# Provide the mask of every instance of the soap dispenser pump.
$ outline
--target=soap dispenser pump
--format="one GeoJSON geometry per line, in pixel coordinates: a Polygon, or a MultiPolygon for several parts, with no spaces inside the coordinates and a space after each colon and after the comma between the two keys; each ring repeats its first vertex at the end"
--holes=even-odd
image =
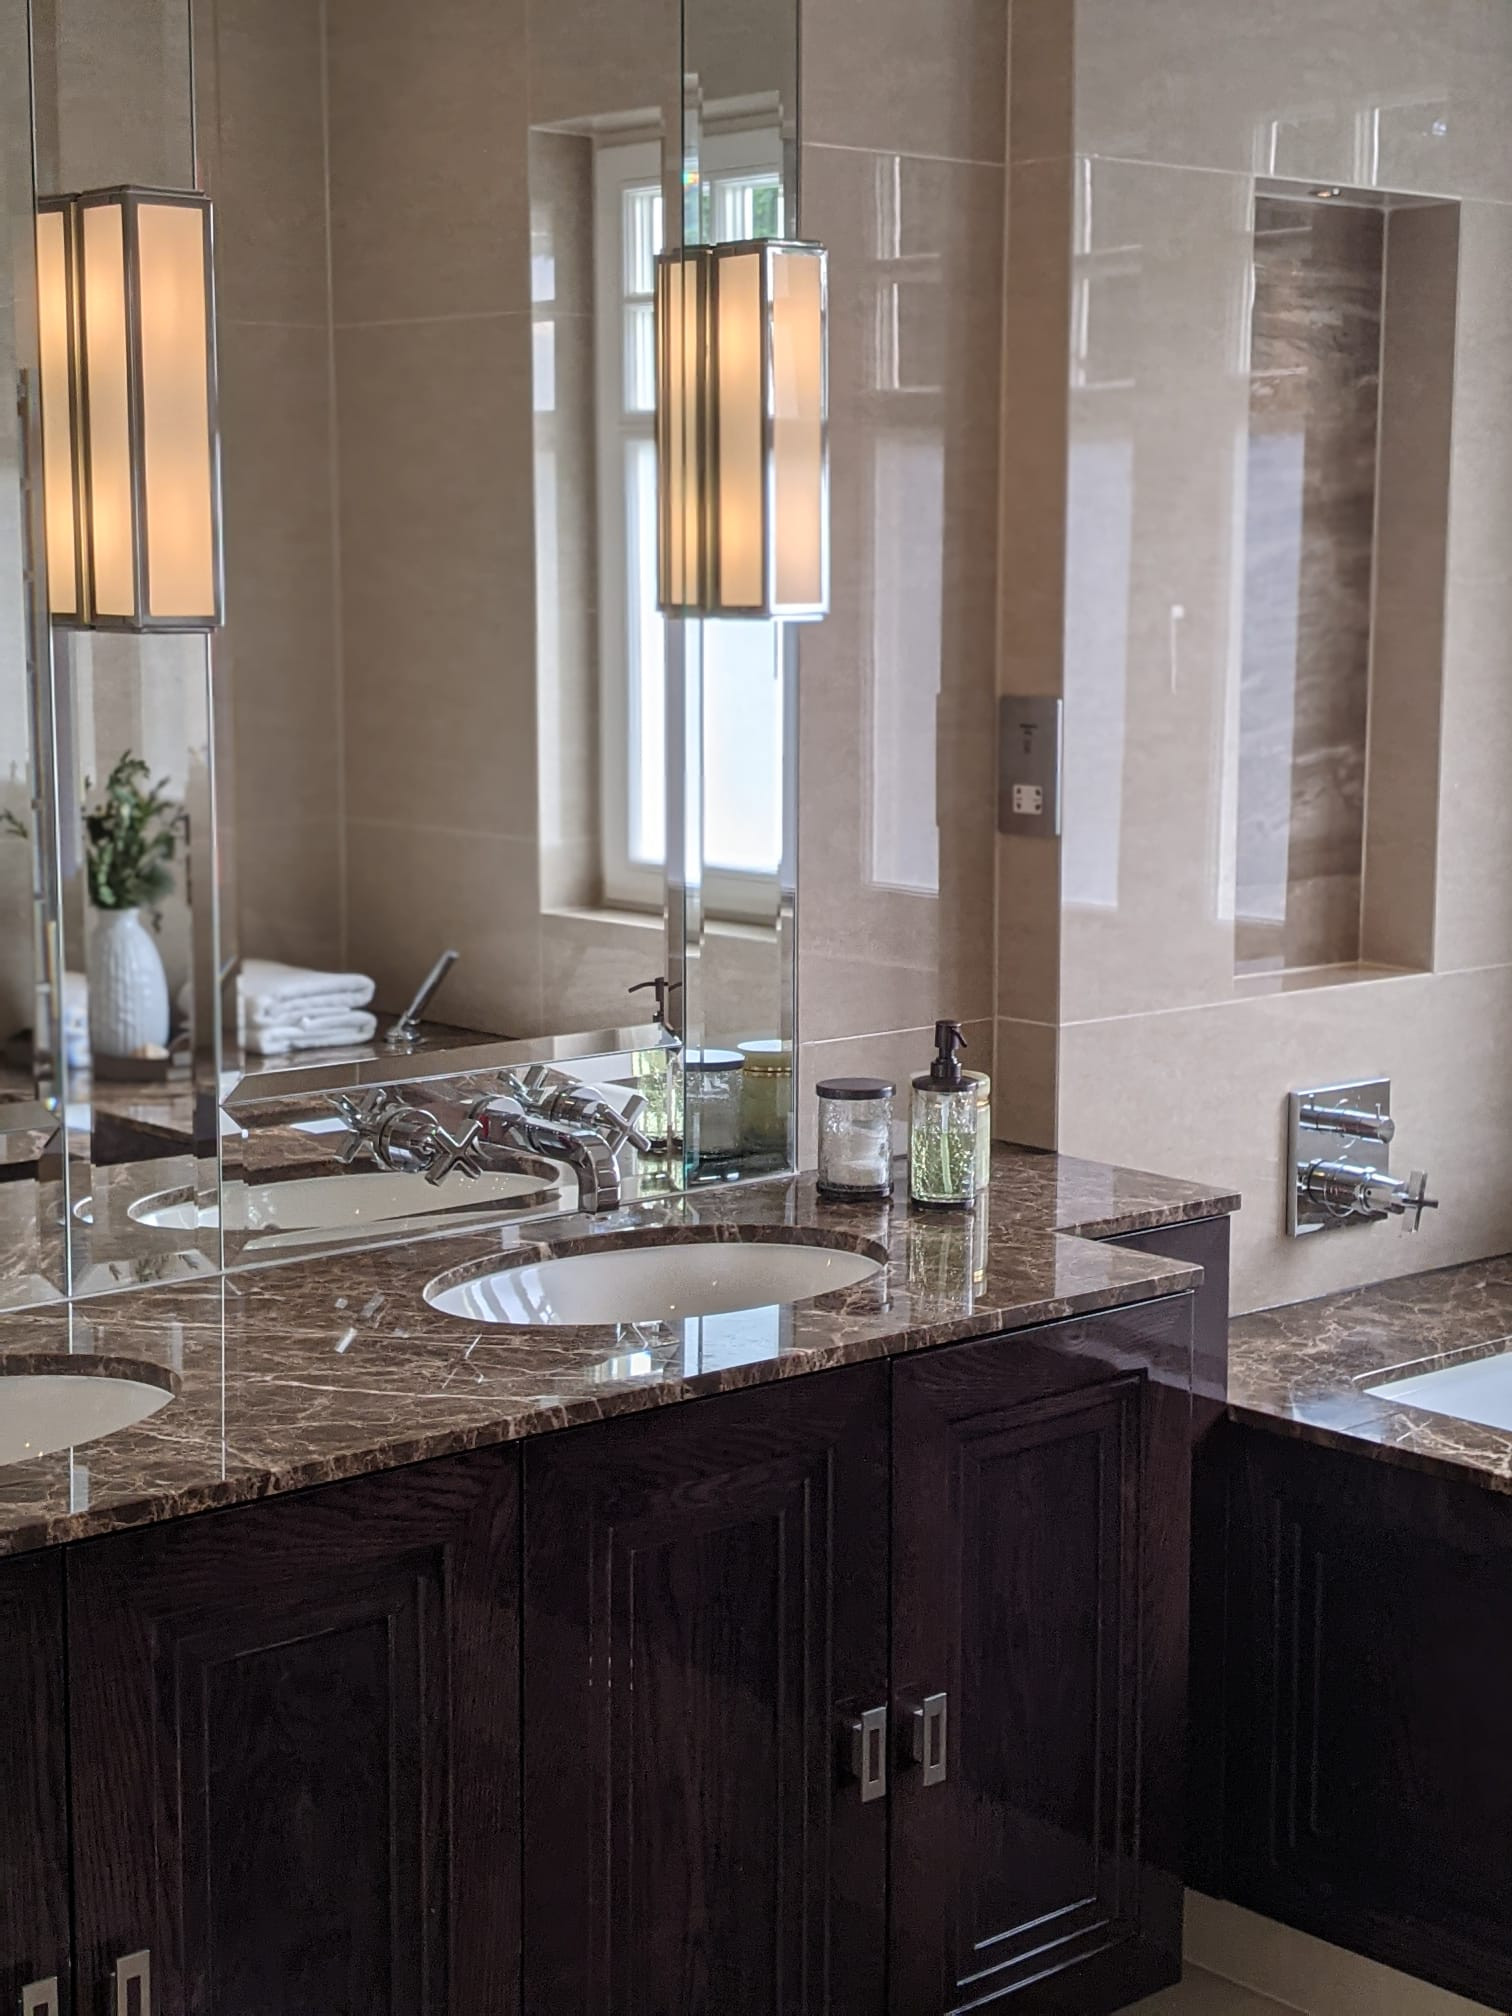
{"type": "Polygon", "coordinates": [[[968,1046],[959,1021],[941,1020],[935,1024],[936,1054],[928,1072],[913,1079],[910,1128],[910,1196],[915,1203],[938,1206],[971,1207],[977,1195],[979,1090],[977,1078],[963,1069],[956,1052],[968,1046]]]}

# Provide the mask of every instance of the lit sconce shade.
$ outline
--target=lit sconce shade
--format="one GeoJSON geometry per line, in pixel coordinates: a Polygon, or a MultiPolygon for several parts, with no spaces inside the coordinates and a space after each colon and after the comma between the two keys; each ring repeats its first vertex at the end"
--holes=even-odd
{"type": "Polygon", "coordinates": [[[197,193],[127,188],[42,200],[37,209],[37,258],[45,511],[50,608],[55,622],[72,627],[139,632],[205,631],[222,623],[223,607],[210,201],[197,193]]]}
{"type": "Polygon", "coordinates": [[[806,621],[826,614],[829,594],[827,427],[827,254],[822,246],[777,239],[683,248],[660,256],[657,273],[657,430],[659,505],[659,606],[667,612],[806,621]]]}

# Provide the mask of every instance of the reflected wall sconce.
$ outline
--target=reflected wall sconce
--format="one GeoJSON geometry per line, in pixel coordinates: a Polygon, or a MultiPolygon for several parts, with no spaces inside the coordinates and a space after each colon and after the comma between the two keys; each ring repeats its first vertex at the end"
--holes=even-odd
{"type": "Polygon", "coordinates": [[[829,595],[827,253],[819,244],[771,239],[681,248],[658,256],[656,279],[658,530],[658,605],[665,613],[810,621],[827,613],[829,595]]]}
{"type": "Polygon", "coordinates": [[[36,222],[44,492],[50,611],[55,622],[70,628],[141,633],[206,631],[224,620],[210,200],[197,193],[124,187],[40,200],[36,222]]]}

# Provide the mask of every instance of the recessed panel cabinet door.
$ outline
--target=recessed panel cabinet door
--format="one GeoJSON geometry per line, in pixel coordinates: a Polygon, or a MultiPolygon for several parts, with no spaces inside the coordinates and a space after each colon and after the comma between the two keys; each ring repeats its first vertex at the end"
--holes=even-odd
{"type": "Polygon", "coordinates": [[[554,1438],[528,1448],[525,1598],[525,2006],[532,2016],[877,2016],[884,2006],[885,1803],[887,1632],[887,1372],[881,1365],[810,1377],[554,1438]],[[863,1766],[870,1798],[851,1772],[847,1725],[874,1710],[863,1766]]]}
{"type": "Polygon", "coordinates": [[[148,2016],[510,2016],[518,2004],[518,1452],[488,1451],[86,1544],[68,1561],[78,1972],[82,2008],[148,2016]]]}
{"type": "Polygon", "coordinates": [[[1168,1302],[900,1361],[894,1368],[894,1606],[895,1775],[892,1791],[891,2004],[895,2016],[1003,2006],[1086,2016],[1118,2008],[1179,1975],[1181,1802],[1185,1688],[1189,1389],[1186,1302],[1168,1302]]]}
{"type": "Polygon", "coordinates": [[[51,1552],[0,1564],[0,2009],[29,2016],[65,2016],[69,2007],[69,1917],[62,1555],[51,1552]]]}

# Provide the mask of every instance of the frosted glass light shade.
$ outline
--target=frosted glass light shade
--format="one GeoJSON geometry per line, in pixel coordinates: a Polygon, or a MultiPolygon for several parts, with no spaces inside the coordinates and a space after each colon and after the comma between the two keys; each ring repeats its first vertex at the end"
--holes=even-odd
{"type": "Polygon", "coordinates": [[[209,630],[222,621],[222,579],[210,203],[197,193],[124,188],[53,199],[40,204],[37,226],[45,492],[50,605],[55,621],[80,627],[148,632],[209,630]]]}
{"type": "Polygon", "coordinates": [[[663,610],[729,617],[813,619],[827,612],[829,585],[827,429],[827,256],[821,245],[761,239],[662,254],[658,275],[658,449],[662,492],[661,605],[663,610]]]}

